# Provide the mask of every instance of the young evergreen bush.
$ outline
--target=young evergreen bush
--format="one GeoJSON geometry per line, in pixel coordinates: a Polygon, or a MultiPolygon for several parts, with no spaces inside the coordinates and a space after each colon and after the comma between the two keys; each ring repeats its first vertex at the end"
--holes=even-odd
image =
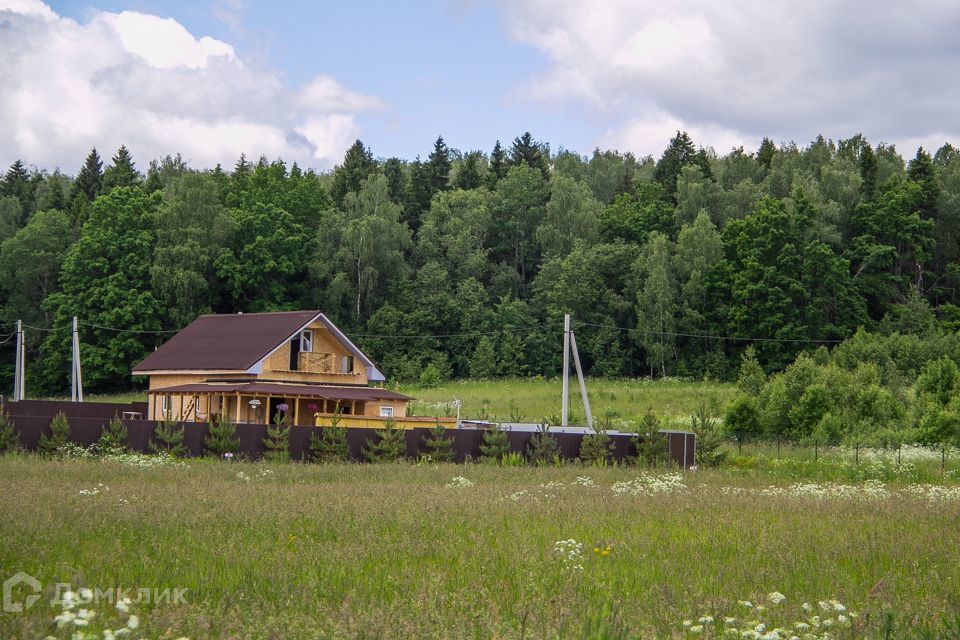
{"type": "Polygon", "coordinates": [[[637,450],[636,464],[655,467],[666,462],[668,458],[668,446],[667,437],[660,433],[661,425],[659,418],[653,413],[652,409],[648,409],[639,426],[637,434],[631,440],[637,450]]]}
{"type": "Polygon", "coordinates": [[[281,420],[277,420],[274,425],[268,426],[264,443],[264,459],[271,462],[286,462],[290,461],[290,428],[283,424],[281,420]]]}
{"type": "Polygon", "coordinates": [[[156,428],[153,439],[148,446],[152,453],[165,453],[173,457],[180,458],[187,457],[189,452],[187,448],[183,443],[185,430],[185,426],[173,420],[164,421],[156,428]]]}
{"type": "Polygon", "coordinates": [[[453,439],[448,436],[447,429],[437,421],[436,425],[434,426],[424,440],[424,445],[426,452],[432,462],[451,462],[454,456],[453,447],[453,439]]]}
{"type": "Polygon", "coordinates": [[[614,447],[614,443],[611,437],[607,434],[605,430],[600,430],[595,433],[585,435],[582,439],[579,454],[579,458],[583,463],[598,466],[606,466],[610,459],[614,447]]]}
{"type": "Polygon", "coordinates": [[[239,449],[240,441],[236,433],[235,425],[226,418],[222,416],[217,422],[210,425],[208,434],[204,442],[204,449],[207,455],[212,457],[221,458],[228,453],[233,454],[239,449]]]}
{"type": "Polygon", "coordinates": [[[364,458],[371,462],[392,462],[402,459],[406,453],[406,442],[405,433],[402,429],[398,429],[394,421],[388,419],[385,423],[385,427],[377,432],[377,440],[367,440],[366,446],[362,451],[364,458]]]}
{"type": "Polygon", "coordinates": [[[19,439],[17,433],[14,428],[14,426],[6,412],[0,411],[0,454],[10,451],[16,450],[19,446],[19,439]]]}
{"type": "Polygon", "coordinates": [[[501,463],[505,456],[510,453],[510,446],[507,433],[501,429],[496,424],[492,428],[483,434],[482,441],[479,448],[481,461],[492,463],[501,463]]]}
{"type": "Polygon", "coordinates": [[[538,431],[531,439],[528,446],[528,456],[531,463],[539,466],[543,466],[555,463],[559,459],[561,454],[559,446],[555,438],[549,432],[549,426],[545,420],[539,427],[538,431]]]}
{"type": "Polygon", "coordinates": [[[349,451],[346,428],[339,427],[340,414],[336,413],[331,420],[331,425],[322,427],[311,434],[309,447],[311,460],[315,462],[336,462],[349,460],[349,451]]]}
{"type": "Polygon", "coordinates": [[[38,446],[38,450],[42,455],[49,456],[56,455],[61,448],[69,444],[70,428],[66,417],[64,413],[60,412],[53,417],[50,424],[51,433],[49,437],[45,434],[41,434],[38,446]]]}
{"type": "Polygon", "coordinates": [[[101,454],[107,454],[124,453],[127,449],[126,442],[128,434],[128,430],[119,418],[115,415],[107,424],[104,428],[98,441],[96,447],[101,454]]]}

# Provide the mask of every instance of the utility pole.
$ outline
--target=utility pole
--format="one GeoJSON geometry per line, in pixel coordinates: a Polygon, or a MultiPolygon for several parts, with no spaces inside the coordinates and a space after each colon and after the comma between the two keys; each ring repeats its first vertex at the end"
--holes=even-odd
{"type": "Polygon", "coordinates": [[[15,356],[14,385],[13,401],[18,401],[24,399],[23,360],[24,350],[22,320],[18,320],[16,327],[16,352],[15,356]]]}
{"type": "Polygon", "coordinates": [[[563,354],[562,400],[562,405],[561,426],[565,427],[568,426],[568,422],[569,402],[568,398],[569,394],[569,369],[570,343],[570,329],[571,323],[569,314],[565,314],[564,319],[563,354]]]}
{"type": "Polygon", "coordinates": [[[72,393],[71,398],[73,402],[83,402],[82,377],[81,373],[80,354],[78,330],[78,318],[74,315],[72,330],[72,370],[71,374],[72,384],[72,393]]]}
{"type": "Polygon", "coordinates": [[[593,429],[593,420],[582,369],[574,333],[571,328],[570,314],[566,314],[564,318],[564,339],[563,370],[562,427],[568,427],[569,401],[569,388],[570,354],[572,350],[588,427],[593,429]]]}

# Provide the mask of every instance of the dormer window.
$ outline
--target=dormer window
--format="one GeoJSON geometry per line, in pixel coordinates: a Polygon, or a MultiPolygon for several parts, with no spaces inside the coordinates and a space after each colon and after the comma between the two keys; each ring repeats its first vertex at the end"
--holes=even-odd
{"type": "Polygon", "coordinates": [[[313,334],[312,330],[305,330],[301,332],[300,339],[300,351],[308,353],[312,352],[312,346],[313,334]]]}

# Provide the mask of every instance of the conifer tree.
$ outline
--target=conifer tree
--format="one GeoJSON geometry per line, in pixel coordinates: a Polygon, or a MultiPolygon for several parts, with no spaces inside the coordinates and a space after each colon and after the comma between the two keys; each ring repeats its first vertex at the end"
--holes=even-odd
{"type": "Polygon", "coordinates": [[[556,440],[549,431],[549,427],[545,419],[539,426],[538,430],[531,439],[528,446],[528,456],[531,463],[540,466],[551,464],[560,457],[560,449],[556,440]]]}
{"type": "Polygon", "coordinates": [[[696,150],[693,142],[686,132],[677,131],[655,167],[654,178],[663,185],[665,191],[671,198],[675,199],[677,188],[677,179],[684,166],[693,165],[700,167],[703,177],[712,178],[712,171],[706,154],[702,149],[696,150]]]}
{"type": "Polygon", "coordinates": [[[156,427],[153,440],[149,444],[149,449],[155,453],[165,453],[176,458],[180,458],[187,457],[189,452],[187,448],[183,443],[185,430],[185,426],[174,421],[170,420],[166,420],[156,427]]]}
{"type": "Polygon", "coordinates": [[[585,434],[581,441],[579,457],[583,463],[600,466],[605,466],[609,461],[613,451],[614,444],[612,438],[607,434],[605,430],[600,430],[591,434],[585,434]]]}
{"type": "Polygon", "coordinates": [[[443,191],[449,189],[449,184],[451,165],[449,154],[449,150],[442,136],[439,136],[435,142],[434,149],[428,157],[429,173],[429,183],[431,195],[439,191],[443,191]]]}
{"type": "Polygon", "coordinates": [[[921,196],[919,205],[921,217],[925,219],[933,219],[937,217],[937,203],[940,193],[940,188],[936,174],[936,168],[929,154],[923,148],[919,147],[915,158],[909,162],[907,173],[908,178],[919,185],[921,189],[921,196]]]}
{"type": "Polygon", "coordinates": [[[371,462],[393,462],[402,459],[406,453],[406,444],[405,431],[396,427],[395,421],[387,419],[384,428],[377,431],[377,440],[368,440],[362,452],[364,457],[371,462]]]}
{"type": "Polygon", "coordinates": [[[452,462],[454,453],[453,450],[453,441],[448,435],[447,430],[438,420],[425,439],[424,444],[427,454],[432,462],[452,462]]]}
{"type": "Polygon", "coordinates": [[[498,371],[497,357],[493,340],[488,336],[482,336],[478,342],[469,360],[469,373],[472,378],[479,379],[487,379],[495,377],[498,371]]]}
{"type": "Polygon", "coordinates": [[[112,159],[112,164],[104,170],[103,179],[103,188],[107,191],[117,187],[125,187],[136,186],[140,181],[140,176],[136,170],[134,162],[127,148],[122,145],[112,159]]]}
{"type": "Polygon", "coordinates": [[[16,432],[8,414],[4,411],[0,410],[0,454],[17,449],[19,446],[19,440],[17,432],[16,432]]]}
{"type": "Polygon", "coordinates": [[[668,452],[666,435],[660,433],[661,424],[659,418],[653,413],[652,409],[648,409],[639,426],[638,431],[631,440],[637,451],[636,463],[640,465],[655,466],[666,461],[668,452]]]}
{"type": "Polygon", "coordinates": [[[340,414],[336,413],[331,420],[331,425],[316,430],[311,434],[309,447],[311,460],[315,462],[337,462],[350,460],[346,428],[339,426],[340,414]]]}
{"type": "Polygon", "coordinates": [[[383,173],[387,180],[388,192],[391,201],[399,205],[403,205],[406,194],[407,184],[407,178],[404,167],[404,162],[400,159],[392,156],[383,163],[383,173]]]}
{"type": "Polygon", "coordinates": [[[431,185],[431,168],[429,163],[423,163],[418,156],[410,166],[410,179],[407,185],[407,190],[403,212],[403,219],[414,233],[420,228],[423,213],[429,209],[432,196],[431,185]]]}
{"type": "Polygon", "coordinates": [[[453,186],[458,189],[467,190],[475,189],[480,187],[482,183],[482,179],[480,169],[480,152],[471,152],[465,156],[456,173],[453,182],[453,186]]]}
{"type": "Polygon", "coordinates": [[[92,202],[102,190],[103,180],[102,162],[95,147],[94,147],[86,158],[83,165],[75,177],[70,196],[71,201],[78,195],[85,197],[87,201],[92,202]]]}
{"type": "Polygon", "coordinates": [[[489,168],[486,176],[487,180],[487,185],[492,191],[499,181],[506,176],[509,168],[506,152],[502,147],[498,139],[490,155],[489,168]]]}
{"type": "Polygon", "coordinates": [[[491,429],[484,433],[480,447],[481,460],[485,462],[500,463],[504,457],[510,453],[510,445],[507,433],[501,429],[498,425],[494,425],[491,429]]]}
{"type": "Polygon", "coordinates": [[[764,171],[769,171],[772,160],[777,151],[776,147],[772,140],[765,137],[762,141],[758,149],[756,156],[759,163],[764,167],[764,171]]]}
{"type": "Polygon", "coordinates": [[[64,413],[60,412],[53,417],[50,423],[50,435],[45,434],[41,434],[38,447],[40,453],[47,456],[56,455],[61,448],[69,444],[70,430],[69,424],[64,413]]]}
{"type": "Polygon", "coordinates": [[[221,458],[227,453],[236,453],[240,445],[240,440],[236,433],[235,425],[221,415],[220,420],[210,425],[208,434],[204,442],[204,449],[207,455],[216,458],[221,458]]]}
{"type": "Polygon", "coordinates": [[[128,430],[121,420],[115,415],[105,426],[97,443],[97,447],[101,453],[109,454],[116,453],[124,453],[127,449],[126,442],[128,434],[128,430]]]}
{"type": "Polygon", "coordinates": [[[756,349],[750,344],[741,356],[741,363],[739,369],[737,383],[740,390],[744,393],[754,397],[759,396],[761,390],[766,381],[766,374],[757,359],[756,349]]]}
{"type": "Polygon", "coordinates": [[[509,165],[516,166],[526,165],[534,169],[538,169],[542,172],[544,179],[549,178],[549,170],[548,161],[541,144],[534,140],[530,132],[526,132],[514,140],[511,150],[509,165]]]}
{"type": "Polygon", "coordinates": [[[17,159],[11,166],[0,181],[0,196],[16,197],[20,204],[22,214],[26,219],[33,210],[33,197],[36,185],[31,181],[29,173],[21,159],[17,159]]]}
{"type": "Polygon", "coordinates": [[[342,205],[345,195],[350,192],[358,193],[363,182],[376,171],[376,163],[370,150],[358,138],[346,152],[343,164],[335,169],[331,195],[337,207],[342,205]]]}
{"type": "Polygon", "coordinates": [[[291,459],[289,450],[290,442],[290,428],[281,422],[275,422],[275,424],[268,426],[264,443],[264,459],[273,462],[287,462],[291,459]]]}

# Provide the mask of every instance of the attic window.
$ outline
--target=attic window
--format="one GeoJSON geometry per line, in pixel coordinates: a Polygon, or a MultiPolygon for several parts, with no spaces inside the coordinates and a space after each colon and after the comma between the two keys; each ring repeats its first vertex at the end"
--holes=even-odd
{"type": "Polygon", "coordinates": [[[312,330],[305,330],[301,332],[300,341],[300,351],[308,353],[312,352],[312,342],[313,334],[312,330]]]}
{"type": "Polygon", "coordinates": [[[354,365],[354,360],[353,356],[343,356],[341,359],[341,366],[340,373],[344,374],[348,374],[353,373],[354,365]]]}

